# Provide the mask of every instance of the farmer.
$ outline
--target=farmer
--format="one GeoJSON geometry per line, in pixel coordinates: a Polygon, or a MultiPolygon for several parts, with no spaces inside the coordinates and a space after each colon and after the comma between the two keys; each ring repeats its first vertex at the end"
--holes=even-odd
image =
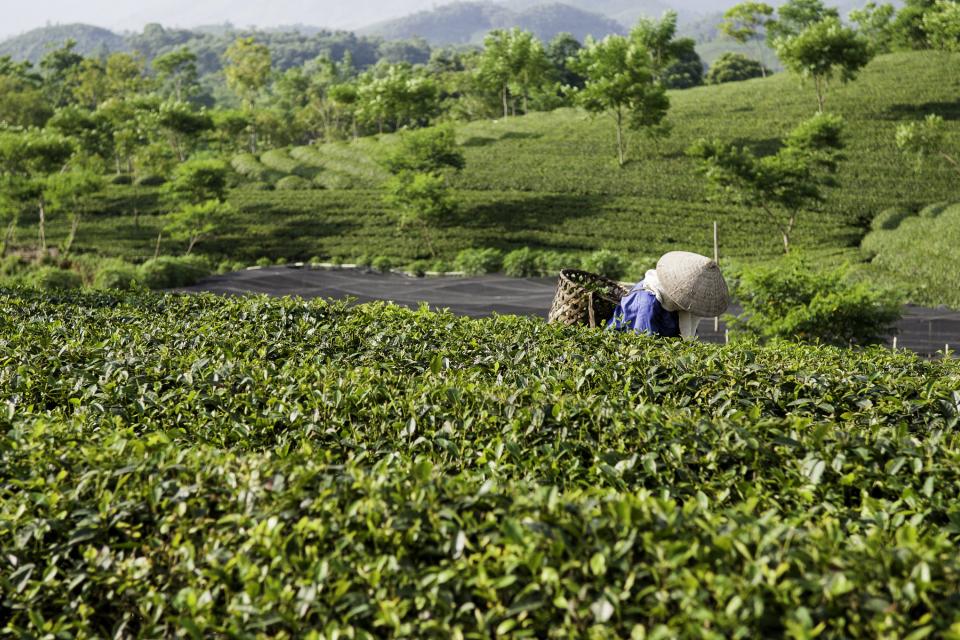
{"type": "Polygon", "coordinates": [[[655,270],[648,271],[642,281],[620,301],[608,326],[609,329],[653,334],[665,337],[681,337],[686,340],[695,339],[700,318],[720,316],[727,308],[729,303],[728,287],[716,262],[704,256],[687,252],[669,252],[660,259],[655,270]]]}

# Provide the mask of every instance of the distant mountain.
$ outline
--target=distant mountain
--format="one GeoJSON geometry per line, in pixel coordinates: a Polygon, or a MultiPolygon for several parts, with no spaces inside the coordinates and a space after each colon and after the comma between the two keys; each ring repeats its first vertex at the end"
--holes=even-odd
{"type": "Polygon", "coordinates": [[[28,60],[36,65],[51,49],[61,46],[69,39],[77,41],[76,52],[87,56],[128,50],[124,37],[106,29],[84,24],[68,24],[42,27],[0,42],[0,56],[9,55],[19,60],[28,60]]]}
{"type": "Polygon", "coordinates": [[[406,17],[379,23],[360,30],[360,33],[379,36],[387,40],[401,40],[420,37],[435,45],[480,43],[487,32],[494,29],[518,27],[533,32],[543,41],[549,41],[558,33],[569,32],[579,39],[592,35],[599,38],[612,33],[624,33],[624,26],[615,20],[565,4],[556,3],[548,4],[537,3],[518,12],[502,4],[489,2],[461,2],[440,6],[430,11],[422,11],[406,17]]]}
{"type": "MultiPolygon", "coordinates": [[[[659,17],[665,12],[672,9],[678,11],[682,21],[695,18],[700,12],[689,5],[698,3],[681,0],[564,0],[571,6],[597,14],[603,15],[618,21],[623,25],[629,27],[633,26],[641,16],[653,18],[659,17]]],[[[523,11],[542,4],[542,0],[500,0],[504,5],[516,10],[523,11]]],[[[708,6],[715,7],[715,3],[709,3],[708,6]]]]}

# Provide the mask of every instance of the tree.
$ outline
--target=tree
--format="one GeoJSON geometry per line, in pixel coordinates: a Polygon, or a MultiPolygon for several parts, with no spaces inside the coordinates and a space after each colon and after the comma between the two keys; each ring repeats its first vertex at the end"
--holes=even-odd
{"type": "Polygon", "coordinates": [[[721,55],[710,68],[706,77],[707,84],[719,84],[763,77],[763,64],[742,54],[729,52],[721,55]]]}
{"type": "MultiPolygon", "coordinates": [[[[495,30],[488,33],[484,41],[484,49],[479,60],[478,75],[483,82],[496,89],[499,93],[505,119],[511,114],[511,96],[520,96],[523,102],[523,110],[527,111],[530,92],[534,87],[542,86],[546,81],[550,64],[542,44],[532,33],[516,28],[509,30],[495,30]]],[[[516,116],[516,107],[514,103],[512,113],[516,116]]]]}
{"type": "Polygon", "coordinates": [[[897,13],[891,27],[893,42],[896,47],[905,49],[922,50],[930,47],[929,37],[924,22],[925,17],[934,9],[937,0],[905,0],[904,5],[897,13]]]}
{"type": "Polygon", "coordinates": [[[704,62],[696,51],[696,45],[694,39],[684,38],[675,42],[675,60],[666,67],[662,74],[661,79],[664,86],[669,89],[683,89],[704,85],[704,62]]]}
{"type": "Polygon", "coordinates": [[[8,56],[2,56],[0,60],[0,126],[22,127],[43,126],[54,111],[48,106],[43,90],[43,79],[32,71],[29,63],[16,63],[8,56]]]}
{"type": "Polygon", "coordinates": [[[268,82],[272,66],[271,52],[265,44],[259,44],[252,38],[239,38],[229,47],[224,55],[224,60],[227,64],[224,70],[228,86],[240,97],[248,108],[252,108],[255,99],[268,82]]]}
{"type": "Polygon", "coordinates": [[[82,201],[87,197],[103,190],[104,186],[104,181],[96,167],[86,166],[78,162],[74,162],[68,171],[54,174],[49,178],[45,191],[50,211],[66,212],[70,225],[69,233],[60,247],[62,255],[68,256],[77,234],[82,218],[82,201]]]}
{"type": "Polygon", "coordinates": [[[606,113],[612,117],[616,127],[618,162],[622,168],[626,163],[626,150],[625,127],[637,130],[653,131],[662,124],[670,104],[663,87],[656,79],[649,51],[633,39],[617,36],[609,36],[601,42],[589,42],[580,54],[576,68],[587,80],[585,86],[577,94],[577,102],[588,111],[595,114],[606,113]]]}
{"type": "Polygon", "coordinates": [[[195,246],[199,241],[216,233],[222,226],[225,220],[232,212],[230,205],[216,200],[209,200],[196,204],[185,204],[168,216],[168,223],[163,229],[175,240],[188,242],[186,255],[190,255],[195,246]]]}
{"type": "Polygon", "coordinates": [[[766,22],[767,41],[770,46],[774,46],[777,40],[794,37],[810,27],[829,18],[839,19],[839,12],[834,8],[827,8],[821,0],[789,0],[779,8],[777,20],[771,20],[766,22]]]}
{"type": "Polygon", "coordinates": [[[823,114],[825,103],[826,84],[837,75],[844,82],[854,79],[862,68],[868,64],[871,58],[870,46],[866,40],[851,29],[843,25],[838,18],[828,17],[807,27],[797,35],[778,39],[775,44],[778,55],[788,69],[797,74],[813,78],[817,95],[818,111],[823,114]]]}
{"type": "Polygon", "coordinates": [[[394,131],[404,126],[425,125],[439,112],[439,88],[433,80],[415,71],[407,63],[398,65],[380,65],[376,68],[361,75],[357,92],[357,115],[360,120],[377,126],[378,132],[383,133],[389,123],[394,131]]]}
{"type": "Polygon", "coordinates": [[[893,40],[893,20],[896,14],[896,8],[890,4],[884,4],[878,5],[874,2],[867,2],[863,8],[849,12],[849,19],[857,25],[860,34],[866,38],[870,45],[872,55],[876,55],[890,52],[893,40]]]}
{"type": "Polygon", "coordinates": [[[656,79],[661,81],[667,68],[683,54],[689,55],[695,43],[690,39],[677,40],[677,12],[668,10],[660,20],[641,18],[631,32],[629,38],[636,45],[647,52],[649,56],[649,65],[653,72],[656,79]]]}
{"type": "Polygon", "coordinates": [[[553,68],[553,72],[562,87],[567,87],[573,89],[581,89],[584,85],[585,79],[572,68],[582,47],[581,43],[570,33],[559,33],[548,45],[545,52],[548,61],[553,68]]]}
{"type": "Polygon", "coordinates": [[[960,175],[960,156],[954,153],[950,153],[945,146],[945,123],[942,117],[938,115],[930,115],[922,122],[915,122],[899,125],[896,134],[896,145],[903,154],[914,156],[917,162],[917,170],[921,168],[925,159],[932,157],[939,157],[960,175]]]}
{"type": "Polygon", "coordinates": [[[184,102],[196,95],[199,91],[197,60],[196,54],[186,47],[181,48],[168,52],[155,58],[151,64],[161,85],[162,94],[166,97],[171,97],[177,102],[184,102]]]}
{"type": "Polygon", "coordinates": [[[456,204],[450,192],[447,177],[449,173],[462,170],[465,165],[464,158],[456,143],[454,131],[448,127],[407,133],[402,136],[399,147],[385,160],[385,165],[393,175],[386,185],[385,203],[396,211],[399,228],[403,229],[413,227],[419,231],[430,255],[437,255],[432,240],[431,228],[456,209],[456,204]]]}
{"type": "Polygon", "coordinates": [[[107,90],[107,95],[111,98],[127,99],[132,97],[145,89],[145,64],[142,57],[120,52],[110,54],[105,63],[105,71],[107,90]]]}
{"type": "MultiPolygon", "coordinates": [[[[743,2],[727,10],[724,14],[724,20],[719,26],[720,31],[735,41],[745,45],[752,42],[759,46],[766,36],[766,25],[773,20],[774,8],[768,4],[760,2],[743,2]]],[[[766,77],[765,68],[761,63],[759,67],[762,76],[766,77]]]]}
{"type": "Polygon", "coordinates": [[[200,204],[210,200],[225,201],[228,186],[227,181],[228,169],[226,164],[220,160],[202,159],[194,159],[183,163],[174,169],[172,179],[164,187],[164,193],[168,198],[177,203],[200,204]]]}
{"type": "Polygon", "coordinates": [[[46,252],[46,241],[45,228],[47,216],[47,204],[51,178],[62,171],[76,151],[75,143],[70,139],[58,133],[35,129],[31,129],[22,132],[8,131],[0,131],[0,180],[8,191],[8,196],[21,203],[31,202],[36,206],[39,214],[38,231],[39,246],[42,252],[46,252]]]}
{"type": "Polygon", "coordinates": [[[700,140],[687,151],[689,155],[700,160],[702,173],[706,176],[712,197],[762,209],[767,220],[781,235],[785,253],[790,253],[790,241],[801,210],[823,201],[823,187],[835,185],[833,177],[842,157],[842,119],[828,114],[818,114],[793,130],[784,141],[784,146],[774,155],[758,157],[748,149],[714,141],[700,140]]]}
{"type": "Polygon", "coordinates": [[[50,51],[40,62],[40,67],[44,77],[44,86],[47,90],[49,100],[54,107],[66,106],[72,101],[77,84],[80,71],[84,61],[84,57],[74,51],[77,43],[73,40],[67,40],[61,48],[50,51]]]}
{"type": "Polygon", "coordinates": [[[157,123],[167,134],[172,148],[181,162],[186,160],[189,149],[196,145],[199,136],[213,129],[213,120],[208,114],[201,112],[196,112],[186,103],[167,102],[161,105],[157,118],[157,123]]]}
{"type": "Polygon", "coordinates": [[[960,52],[960,3],[952,0],[936,0],[935,6],[923,16],[923,27],[927,35],[927,41],[932,48],[945,51],[960,52]]]}

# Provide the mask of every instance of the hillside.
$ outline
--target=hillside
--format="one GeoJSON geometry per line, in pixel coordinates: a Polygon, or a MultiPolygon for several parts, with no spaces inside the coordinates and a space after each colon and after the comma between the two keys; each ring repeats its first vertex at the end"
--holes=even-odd
{"type": "Polygon", "coordinates": [[[8,55],[18,60],[28,60],[36,65],[52,48],[60,47],[65,41],[72,39],[77,42],[76,52],[86,56],[129,50],[124,37],[106,29],[86,24],[68,24],[42,27],[0,42],[0,57],[8,55]]]}
{"type": "Polygon", "coordinates": [[[568,32],[582,40],[588,35],[599,37],[612,33],[622,33],[625,28],[614,20],[567,5],[558,3],[538,4],[520,11],[514,11],[504,6],[491,2],[459,2],[415,14],[407,17],[382,23],[363,29],[361,33],[377,35],[389,40],[404,40],[419,36],[436,45],[479,43],[490,30],[517,27],[533,32],[543,41],[550,41],[557,33],[568,32]]]}
{"type": "MultiPolygon", "coordinates": [[[[474,122],[458,127],[468,165],[454,181],[461,210],[436,229],[435,244],[440,258],[451,259],[463,248],[487,246],[510,250],[525,246],[582,255],[603,247],[645,262],[676,248],[712,253],[712,222],[719,221],[723,258],[744,261],[766,260],[782,253],[779,235],[764,220],[759,211],[706,200],[704,180],[695,162],[683,153],[698,137],[715,137],[770,151],[777,140],[814,112],[816,103],[812,87],[785,73],[767,79],[671,92],[673,135],[655,145],[630,136],[631,163],[622,170],[616,167],[614,133],[610,119],[571,109],[504,120],[474,122]]],[[[897,124],[936,111],[949,116],[960,92],[960,67],[955,56],[923,51],[876,58],[856,82],[832,87],[826,105],[846,119],[847,157],[821,210],[802,212],[794,238],[795,245],[826,261],[859,260],[859,244],[878,212],[896,205],[920,206],[956,197],[956,179],[936,171],[915,176],[892,142],[897,124]]],[[[377,163],[397,138],[388,136],[291,150],[291,157],[308,167],[322,191],[262,191],[255,183],[230,194],[236,211],[228,227],[196,248],[214,257],[251,262],[263,256],[293,260],[338,256],[349,262],[361,256],[389,256],[405,262],[424,254],[418,234],[399,233],[379,191],[386,174],[377,163]]],[[[133,224],[131,190],[116,186],[85,217],[76,242],[77,249],[141,259],[151,256],[166,212],[149,190],[140,192],[140,225],[133,224]]],[[[53,243],[67,233],[66,221],[54,218],[48,235],[53,243]]],[[[18,238],[35,235],[36,218],[23,216],[18,238]]],[[[960,121],[950,118],[948,124],[953,143],[960,147],[960,121]]],[[[261,159],[279,169],[288,164],[272,152],[261,159]]],[[[176,252],[178,247],[166,241],[163,251],[176,252]]]]}

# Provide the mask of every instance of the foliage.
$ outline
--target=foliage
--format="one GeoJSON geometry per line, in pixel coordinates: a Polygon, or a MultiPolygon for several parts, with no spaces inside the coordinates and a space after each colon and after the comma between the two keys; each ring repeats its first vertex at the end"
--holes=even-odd
{"type": "Polygon", "coordinates": [[[209,264],[204,259],[197,256],[187,256],[177,257],[162,256],[149,260],[139,267],[137,280],[147,287],[154,290],[169,289],[194,285],[201,279],[209,275],[211,271],[209,264]]]}
{"type": "Polygon", "coordinates": [[[224,59],[227,63],[224,72],[228,86],[241,98],[248,107],[252,105],[260,91],[266,86],[272,65],[272,60],[270,50],[266,45],[256,42],[253,37],[237,39],[224,53],[224,59]]]}
{"type": "Polygon", "coordinates": [[[377,256],[371,260],[371,268],[375,271],[382,273],[387,273],[394,267],[393,262],[389,257],[383,256],[377,256]]]}
{"type": "Polygon", "coordinates": [[[943,117],[936,114],[926,116],[925,121],[904,123],[898,126],[895,139],[897,147],[902,154],[915,157],[917,172],[921,170],[925,160],[931,157],[939,158],[960,175],[960,157],[945,145],[946,129],[943,117]]]}
{"type": "Polygon", "coordinates": [[[541,275],[541,266],[538,254],[529,248],[526,247],[509,252],[503,259],[503,270],[506,275],[512,277],[535,277],[541,275]]]}
{"type": "Polygon", "coordinates": [[[844,144],[842,138],[843,120],[836,116],[819,114],[797,126],[783,141],[783,146],[776,154],[759,157],[746,148],[714,141],[700,140],[687,151],[689,155],[699,159],[713,197],[723,199],[731,199],[760,208],[769,223],[781,233],[785,253],[790,251],[790,238],[796,225],[799,211],[823,200],[822,187],[834,185],[833,175],[837,170],[844,144]]]}
{"type": "Polygon", "coordinates": [[[933,306],[944,304],[960,310],[960,255],[957,251],[960,241],[960,206],[955,203],[947,208],[942,204],[925,208],[920,215],[903,217],[897,226],[875,224],[872,231],[862,240],[861,249],[870,262],[866,274],[873,281],[882,282],[903,292],[912,303],[933,306]]]}
{"type": "Polygon", "coordinates": [[[890,4],[882,4],[878,5],[874,2],[867,2],[862,8],[851,12],[849,16],[850,21],[856,23],[858,32],[869,41],[872,56],[890,52],[893,45],[893,21],[896,14],[896,8],[890,4]]]}
{"type": "Polygon", "coordinates": [[[599,274],[615,280],[622,278],[626,274],[627,266],[626,260],[618,253],[608,250],[599,250],[584,258],[582,262],[582,268],[587,271],[599,274]]]}
{"type": "Polygon", "coordinates": [[[624,134],[625,127],[650,132],[656,131],[666,116],[670,104],[663,87],[658,81],[651,51],[632,39],[620,36],[609,36],[601,42],[590,42],[580,53],[576,68],[587,80],[584,87],[576,93],[578,103],[589,112],[598,114],[607,113],[614,119],[616,125],[618,162],[622,168],[626,163],[626,142],[624,134]]]}
{"type": "Polygon", "coordinates": [[[97,269],[92,284],[95,289],[104,290],[120,290],[125,291],[131,289],[134,283],[138,280],[139,272],[137,267],[122,260],[106,260],[101,263],[97,269]]]}
{"type": "Polygon", "coordinates": [[[927,35],[927,41],[932,48],[960,53],[960,4],[953,0],[936,0],[930,10],[923,15],[923,28],[927,35]]]}
{"type": "Polygon", "coordinates": [[[710,67],[706,76],[706,84],[718,84],[741,81],[765,76],[764,66],[760,62],[751,59],[742,54],[734,53],[723,53],[710,67]]]}
{"type": "Polygon", "coordinates": [[[309,627],[329,637],[409,636],[703,637],[705,619],[716,637],[840,637],[946,635],[954,621],[958,577],[955,470],[959,365],[878,349],[857,352],[821,347],[693,344],[547,325],[540,320],[502,317],[478,321],[384,305],[356,308],[319,301],[108,294],[47,296],[21,291],[0,293],[0,316],[18,319],[0,327],[8,351],[0,377],[8,402],[0,444],[4,486],[0,496],[4,629],[11,635],[107,636],[119,628],[134,636],[297,635],[309,627]]]}
{"type": "Polygon", "coordinates": [[[457,144],[455,132],[449,125],[420,131],[406,132],[400,136],[398,145],[384,158],[384,165],[393,174],[409,172],[438,174],[446,169],[461,171],[465,166],[465,159],[462,151],[457,144]]]}
{"type": "Polygon", "coordinates": [[[308,179],[295,175],[290,175],[279,180],[276,185],[276,190],[287,191],[309,190],[314,187],[308,179]]]}
{"type": "Polygon", "coordinates": [[[733,334],[752,336],[762,340],[781,339],[823,343],[839,346],[877,344],[893,333],[895,324],[900,318],[902,301],[893,290],[875,290],[865,283],[851,283],[846,278],[846,270],[816,271],[803,258],[789,257],[777,264],[748,269],[740,273],[735,294],[743,309],[743,314],[728,323],[733,334]]]}
{"type": "Polygon", "coordinates": [[[436,251],[432,239],[431,228],[439,223],[447,216],[456,210],[456,202],[451,194],[444,177],[429,173],[416,173],[405,171],[390,179],[386,187],[385,203],[396,211],[397,222],[401,228],[413,227],[419,231],[431,256],[436,256],[436,251]]]}
{"type": "Polygon", "coordinates": [[[502,252],[493,248],[484,248],[482,249],[464,249],[458,253],[454,262],[454,266],[456,270],[461,272],[468,276],[475,276],[498,272],[503,265],[503,261],[504,257],[502,252]]]}
{"type": "Polygon", "coordinates": [[[164,229],[173,239],[188,242],[186,254],[190,255],[197,242],[216,233],[222,229],[232,212],[230,205],[214,199],[197,204],[188,203],[168,216],[168,222],[164,229]]]}
{"type": "Polygon", "coordinates": [[[42,266],[28,272],[23,281],[30,286],[45,290],[52,291],[78,289],[82,288],[82,280],[80,275],[73,271],[59,268],[54,266],[42,266]]]}
{"type": "Polygon", "coordinates": [[[813,79],[817,96],[819,112],[823,113],[825,105],[825,95],[827,84],[837,76],[844,82],[854,79],[862,68],[868,64],[871,58],[871,50],[868,41],[850,28],[843,25],[839,18],[828,17],[810,25],[794,36],[782,37],[775,41],[775,48],[780,59],[790,71],[813,79]]]}
{"type": "Polygon", "coordinates": [[[228,170],[226,164],[220,160],[202,158],[190,160],[178,166],[174,171],[171,181],[164,186],[164,192],[173,202],[194,205],[198,205],[211,200],[222,202],[226,199],[228,170]]]}
{"type": "Polygon", "coordinates": [[[762,40],[765,36],[765,25],[773,19],[774,8],[765,3],[757,2],[743,2],[727,9],[723,15],[723,21],[719,26],[720,31],[735,41],[744,44],[748,42],[762,40]]]}

